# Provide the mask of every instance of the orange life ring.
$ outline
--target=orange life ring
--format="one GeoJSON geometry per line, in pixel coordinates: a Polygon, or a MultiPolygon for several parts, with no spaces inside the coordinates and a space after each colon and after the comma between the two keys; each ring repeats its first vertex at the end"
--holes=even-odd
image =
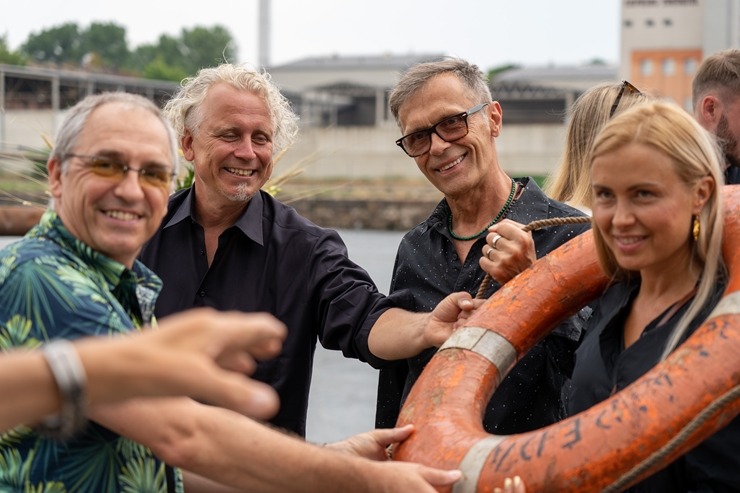
{"type": "Polygon", "coordinates": [[[598,263],[590,230],[545,256],[498,291],[435,354],[412,389],[399,416],[399,425],[413,423],[417,431],[394,450],[394,458],[444,468],[461,468],[464,478],[453,487],[440,490],[456,493],[490,492],[507,477],[518,475],[524,479],[528,492],[547,491],[583,492],[608,490],[619,491],[660,469],[721,428],[740,413],[740,320],[738,316],[740,295],[740,185],[723,189],[726,207],[723,253],[731,276],[726,293],[707,321],[664,361],[627,388],[590,409],[561,422],[533,432],[506,436],[490,435],[483,430],[482,419],[486,404],[502,379],[521,356],[557,324],[599,294],[609,284],[598,263]]]}

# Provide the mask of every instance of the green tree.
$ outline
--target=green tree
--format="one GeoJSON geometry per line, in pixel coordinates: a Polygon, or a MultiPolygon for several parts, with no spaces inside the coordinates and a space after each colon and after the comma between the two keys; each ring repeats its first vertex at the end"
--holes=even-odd
{"type": "Polygon", "coordinates": [[[126,39],[126,29],[123,27],[112,22],[105,23],[97,22],[93,22],[86,31],[82,32],[82,48],[86,58],[98,61],[102,68],[117,70],[126,65],[129,57],[129,51],[126,39]]]}
{"type": "Polygon", "coordinates": [[[21,52],[37,62],[48,62],[60,65],[66,63],[70,63],[79,64],[84,54],[81,35],[78,25],[70,22],[59,26],[44,30],[37,34],[35,33],[30,34],[27,40],[20,48],[21,52]]]}
{"type": "Polygon", "coordinates": [[[25,57],[21,53],[17,51],[11,51],[8,45],[7,39],[7,35],[3,35],[5,36],[0,36],[0,63],[8,64],[13,65],[26,65],[27,61],[25,57]]]}
{"type": "Polygon", "coordinates": [[[157,44],[145,44],[138,47],[131,53],[129,66],[131,70],[146,78],[155,79],[179,81],[190,73],[187,68],[187,49],[178,38],[167,35],[161,35],[157,44]]]}
{"type": "Polygon", "coordinates": [[[222,26],[217,25],[211,28],[197,27],[190,29],[183,29],[181,35],[182,42],[188,54],[186,67],[190,73],[195,73],[201,68],[214,66],[227,61],[234,61],[237,56],[237,49],[232,37],[228,30],[222,26]]]}
{"type": "MultiPolygon", "coordinates": [[[[230,32],[223,26],[183,28],[178,36],[162,34],[156,43],[142,45],[130,52],[128,45],[125,28],[113,22],[94,22],[86,29],[82,29],[75,23],[69,22],[30,35],[20,49],[20,54],[40,63],[69,64],[118,71],[124,69],[132,74],[153,78],[179,81],[186,76],[195,74],[200,68],[218,65],[224,61],[235,61],[238,53],[236,44],[230,32]]],[[[0,43],[0,56],[3,56],[2,45],[0,43]]]]}
{"type": "Polygon", "coordinates": [[[218,25],[210,28],[202,27],[195,27],[191,29],[183,29],[178,37],[162,34],[156,44],[149,44],[138,46],[131,55],[130,64],[131,69],[149,78],[156,74],[157,78],[169,73],[173,74],[167,80],[181,80],[185,76],[194,74],[201,68],[214,66],[225,61],[234,61],[237,56],[237,49],[234,40],[227,29],[218,25]]]}
{"type": "Polygon", "coordinates": [[[163,80],[180,81],[189,75],[185,70],[179,67],[173,66],[164,61],[162,57],[158,56],[148,64],[144,68],[141,75],[145,78],[159,80],[163,80]]]}

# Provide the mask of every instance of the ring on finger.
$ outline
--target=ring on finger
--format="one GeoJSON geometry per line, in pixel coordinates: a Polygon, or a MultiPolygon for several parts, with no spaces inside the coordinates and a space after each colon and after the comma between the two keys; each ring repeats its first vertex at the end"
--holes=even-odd
{"type": "Polygon", "coordinates": [[[502,237],[502,236],[497,234],[493,239],[492,242],[491,247],[492,245],[492,249],[497,249],[497,243],[502,237]]]}
{"type": "Polygon", "coordinates": [[[484,256],[490,260],[490,253],[494,251],[494,248],[491,247],[490,246],[484,256]]]}

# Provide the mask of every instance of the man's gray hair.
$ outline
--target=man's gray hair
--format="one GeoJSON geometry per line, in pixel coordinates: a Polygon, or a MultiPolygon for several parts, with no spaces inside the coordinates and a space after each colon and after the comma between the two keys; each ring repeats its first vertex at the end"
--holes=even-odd
{"type": "Polygon", "coordinates": [[[284,97],[267,72],[259,72],[248,66],[225,63],[215,67],[203,68],[193,77],[183,80],[180,90],[165,106],[164,111],[178,135],[182,137],[186,129],[196,135],[202,120],[202,114],[199,110],[211,86],[221,82],[226,83],[237,89],[247,91],[263,98],[269,110],[273,125],[273,156],[294,143],[298,132],[298,117],[293,111],[288,100],[284,97]]]}
{"type": "Polygon", "coordinates": [[[441,74],[449,73],[459,78],[466,88],[470,90],[471,98],[480,102],[490,102],[492,98],[485,74],[481,71],[479,67],[462,59],[450,57],[440,60],[420,63],[409,68],[402,76],[390,95],[389,101],[391,111],[396,121],[400,125],[398,118],[400,107],[424,87],[429,80],[441,74]]]}
{"type": "Polygon", "coordinates": [[[57,133],[51,154],[51,158],[56,158],[61,164],[61,168],[64,173],[68,165],[64,162],[64,158],[73,152],[79,137],[84,129],[89,118],[94,110],[104,105],[118,103],[132,107],[144,109],[158,118],[162,123],[166,131],[174,171],[177,172],[179,163],[178,154],[178,145],[175,133],[160,109],[150,100],[140,95],[123,92],[106,92],[86,97],[69,109],[57,133]]]}

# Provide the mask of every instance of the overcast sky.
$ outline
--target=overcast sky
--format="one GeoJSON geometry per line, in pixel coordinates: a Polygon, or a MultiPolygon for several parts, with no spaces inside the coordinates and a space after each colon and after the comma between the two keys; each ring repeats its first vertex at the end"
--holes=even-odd
{"type": "MultiPolygon", "coordinates": [[[[364,1],[342,0],[272,0],[271,62],[274,66],[308,56],[424,53],[442,53],[459,56],[488,69],[507,63],[532,65],[584,63],[596,58],[616,63],[618,57],[620,0],[380,0],[364,1]]],[[[85,28],[91,21],[113,21],[126,27],[130,48],[157,40],[162,33],[177,35],[183,27],[224,25],[238,42],[240,62],[258,63],[258,0],[222,0],[206,1],[180,0],[127,0],[120,2],[93,0],[37,0],[27,3],[4,1],[0,9],[0,34],[6,36],[11,48],[17,48],[31,33],[72,21],[85,28]]]]}

